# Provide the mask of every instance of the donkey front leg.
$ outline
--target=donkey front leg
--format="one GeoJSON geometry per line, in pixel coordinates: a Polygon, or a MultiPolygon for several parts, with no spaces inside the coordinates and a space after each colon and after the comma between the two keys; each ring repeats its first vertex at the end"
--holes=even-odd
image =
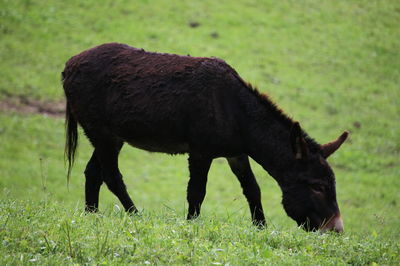
{"type": "Polygon", "coordinates": [[[239,156],[231,158],[227,158],[230,167],[233,173],[235,174],[239,181],[243,190],[243,193],[247,199],[250,209],[253,224],[257,226],[264,227],[266,224],[261,201],[261,194],[260,189],[254,175],[252,171],[249,163],[248,156],[244,155],[239,156]]]}
{"type": "Polygon", "coordinates": [[[188,183],[187,192],[187,198],[189,206],[188,211],[187,219],[193,219],[199,216],[200,214],[201,205],[204,199],[206,193],[206,189],[207,177],[208,173],[212,160],[211,158],[201,156],[192,154],[189,154],[189,160],[188,158],[189,166],[190,178],[188,183]]]}

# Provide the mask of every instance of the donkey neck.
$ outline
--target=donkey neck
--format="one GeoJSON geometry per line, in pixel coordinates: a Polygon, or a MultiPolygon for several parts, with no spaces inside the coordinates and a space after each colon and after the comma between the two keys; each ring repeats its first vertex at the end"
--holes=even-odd
{"type": "MultiPolygon", "coordinates": [[[[244,124],[244,135],[246,139],[246,144],[250,157],[258,163],[279,183],[284,182],[285,174],[292,169],[295,164],[295,158],[290,141],[290,132],[293,125],[294,121],[286,115],[265,95],[261,94],[256,90],[247,85],[246,90],[242,91],[245,100],[242,106],[244,106],[244,114],[243,118],[244,124]]],[[[318,144],[304,132],[303,133],[308,145],[313,149],[318,148],[318,144]]]]}
{"type": "Polygon", "coordinates": [[[262,115],[253,113],[249,115],[248,120],[251,125],[248,129],[252,132],[247,132],[249,155],[265,169],[269,172],[270,175],[279,181],[283,173],[289,170],[295,161],[294,155],[290,143],[290,128],[283,122],[270,114],[266,113],[262,115]]]}

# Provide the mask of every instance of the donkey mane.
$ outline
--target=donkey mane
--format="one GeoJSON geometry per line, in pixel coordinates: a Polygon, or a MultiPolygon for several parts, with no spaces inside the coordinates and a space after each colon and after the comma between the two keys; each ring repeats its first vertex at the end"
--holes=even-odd
{"type": "MultiPolygon", "coordinates": [[[[268,94],[263,93],[259,91],[257,87],[248,82],[244,80],[235,72],[235,76],[248,90],[250,92],[258,99],[259,103],[263,106],[269,111],[290,130],[294,124],[296,122],[284,112],[270,97],[268,94]]],[[[316,140],[312,138],[302,129],[302,133],[305,140],[311,152],[321,152],[321,146],[316,140]]]]}

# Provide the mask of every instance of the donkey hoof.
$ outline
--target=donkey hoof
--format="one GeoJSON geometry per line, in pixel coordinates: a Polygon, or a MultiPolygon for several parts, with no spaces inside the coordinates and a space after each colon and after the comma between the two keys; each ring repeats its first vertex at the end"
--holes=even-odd
{"type": "Polygon", "coordinates": [[[88,213],[96,213],[98,212],[98,208],[94,206],[87,206],[89,205],[85,206],[85,212],[88,213]]]}
{"type": "Polygon", "coordinates": [[[257,227],[257,229],[262,230],[266,229],[267,225],[265,220],[253,220],[253,225],[257,227]]]}

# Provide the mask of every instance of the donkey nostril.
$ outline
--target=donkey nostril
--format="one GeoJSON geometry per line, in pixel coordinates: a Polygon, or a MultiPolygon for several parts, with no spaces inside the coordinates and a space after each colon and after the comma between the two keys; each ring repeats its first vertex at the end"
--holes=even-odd
{"type": "Polygon", "coordinates": [[[344,228],[343,221],[340,216],[336,216],[338,217],[335,217],[333,223],[334,221],[333,230],[336,232],[340,233],[344,231],[344,228]]]}
{"type": "Polygon", "coordinates": [[[330,231],[334,231],[338,233],[342,233],[344,230],[343,220],[341,218],[340,214],[331,219],[328,223],[321,228],[322,233],[323,232],[330,231]]]}

